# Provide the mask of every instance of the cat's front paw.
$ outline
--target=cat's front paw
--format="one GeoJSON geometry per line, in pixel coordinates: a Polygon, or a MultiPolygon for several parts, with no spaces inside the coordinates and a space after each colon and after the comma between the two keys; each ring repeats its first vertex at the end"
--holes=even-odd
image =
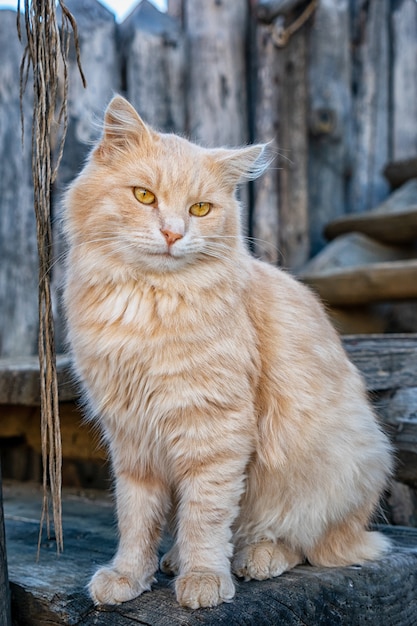
{"type": "Polygon", "coordinates": [[[222,603],[231,601],[235,593],[235,589],[234,584],[230,575],[220,574],[213,571],[192,571],[179,576],[176,580],[175,585],[176,597],[179,604],[186,607],[194,609],[205,607],[212,607],[222,603]]]}
{"type": "Polygon", "coordinates": [[[96,605],[103,604],[119,604],[135,598],[145,591],[150,590],[153,578],[148,581],[141,581],[130,574],[123,573],[108,566],[106,566],[99,569],[92,578],[88,586],[89,592],[92,599],[96,605]]]}
{"type": "Polygon", "coordinates": [[[261,542],[248,545],[238,551],[234,557],[232,564],[232,570],[237,576],[248,580],[252,579],[263,580],[279,576],[284,572],[294,567],[303,561],[301,554],[297,551],[293,550],[281,542],[262,541],[261,542]]]}

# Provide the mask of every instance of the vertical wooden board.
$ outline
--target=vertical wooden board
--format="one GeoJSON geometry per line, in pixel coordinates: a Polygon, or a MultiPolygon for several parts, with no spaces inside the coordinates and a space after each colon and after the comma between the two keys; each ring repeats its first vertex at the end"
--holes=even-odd
{"type": "MultiPolygon", "coordinates": [[[[114,15],[96,0],[67,0],[66,5],[73,15],[77,23],[81,55],[82,68],[87,82],[87,88],[83,87],[76,61],[74,46],[72,47],[68,70],[69,76],[68,110],[69,120],[64,152],[54,189],[54,216],[58,219],[60,212],[60,204],[63,190],[82,168],[92,144],[100,134],[100,126],[105,108],[114,93],[121,89],[121,73],[116,41],[116,25],[114,15]]],[[[58,221],[54,230],[54,249],[56,261],[53,268],[53,291],[57,350],[62,351],[65,347],[64,316],[61,307],[60,291],[62,282],[65,248],[58,221]]]]}
{"type": "Polygon", "coordinates": [[[253,95],[254,123],[254,141],[259,142],[270,142],[270,151],[276,157],[265,174],[254,183],[254,193],[252,213],[252,231],[254,238],[254,251],[257,257],[276,265],[280,260],[279,247],[279,165],[279,100],[280,78],[278,70],[278,60],[279,52],[272,39],[269,27],[258,23],[256,30],[256,75],[254,80],[255,86],[253,95]]]}
{"type": "Polygon", "coordinates": [[[388,185],[382,174],[383,168],[390,159],[390,91],[389,70],[390,66],[389,51],[390,46],[389,25],[390,0],[367,1],[363,0],[354,0],[352,12],[353,46],[354,53],[353,76],[353,120],[352,175],[349,187],[349,211],[358,212],[370,209],[375,206],[385,198],[388,192],[388,185]]]}
{"type": "MultiPolygon", "coordinates": [[[[247,65],[246,51],[249,21],[249,9],[248,0],[233,0],[233,2],[224,2],[217,0],[184,0],[184,21],[188,48],[187,81],[187,132],[192,139],[206,146],[238,146],[246,143],[249,136],[248,122],[247,65]]],[[[247,184],[240,187],[240,197],[242,204],[242,226],[247,232],[249,221],[249,201],[247,184]]]]}
{"type": "Polygon", "coordinates": [[[307,79],[307,29],[303,28],[294,34],[285,48],[279,51],[278,63],[281,74],[280,122],[279,149],[283,157],[280,173],[280,241],[279,246],[284,266],[296,270],[300,268],[309,258],[308,178],[307,79]]]}
{"type": "Polygon", "coordinates": [[[0,67],[0,150],[1,158],[0,201],[0,356],[34,355],[37,349],[38,315],[38,268],[35,218],[33,204],[33,193],[31,161],[32,89],[29,81],[23,101],[23,112],[25,123],[25,141],[22,149],[20,119],[19,96],[19,69],[23,48],[18,39],[16,29],[16,11],[0,10],[0,48],[3,52],[0,67]]]}
{"type": "Polygon", "coordinates": [[[236,146],[246,142],[248,137],[247,114],[247,87],[246,42],[248,27],[248,0],[235,0],[231,2],[220,2],[216,0],[185,0],[185,27],[189,45],[188,64],[188,87],[187,100],[189,132],[191,138],[209,146],[236,146]]]}
{"type": "Polygon", "coordinates": [[[309,133],[308,190],[311,254],[316,255],[325,244],[323,229],[327,222],[347,212],[346,186],[350,163],[351,123],[351,73],[349,0],[322,0],[318,5],[312,23],[308,51],[309,133]]]}
{"type": "Polygon", "coordinates": [[[416,0],[395,0],[393,4],[392,17],[392,49],[393,53],[392,70],[393,102],[392,158],[396,160],[417,156],[417,4],[416,0]]]}
{"type": "Polygon", "coordinates": [[[120,27],[122,44],[126,68],[126,85],[128,98],[147,122],[161,131],[182,133],[185,129],[185,89],[184,80],[185,48],[179,21],[173,17],[159,11],[147,0],[143,0],[120,27]]]}

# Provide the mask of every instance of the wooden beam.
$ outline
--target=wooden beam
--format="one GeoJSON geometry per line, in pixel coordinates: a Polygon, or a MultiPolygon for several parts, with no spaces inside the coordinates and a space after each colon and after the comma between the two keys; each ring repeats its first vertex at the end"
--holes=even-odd
{"type": "MultiPolygon", "coordinates": [[[[10,404],[32,406],[38,406],[40,403],[39,362],[38,357],[20,357],[0,359],[0,404],[10,404]]],[[[60,401],[63,402],[74,400],[77,396],[72,380],[70,356],[66,355],[57,355],[57,369],[60,401]]]]}

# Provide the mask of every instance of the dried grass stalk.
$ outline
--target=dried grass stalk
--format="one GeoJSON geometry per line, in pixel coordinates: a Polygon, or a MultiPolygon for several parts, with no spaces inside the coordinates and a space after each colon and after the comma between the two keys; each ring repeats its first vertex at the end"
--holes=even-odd
{"type": "MultiPolygon", "coordinates": [[[[24,0],[24,19],[26,34],[26,44],[20,68],[20,88],[21,100],[31,72],[33,79],[32,156],[32,170],[34,189],[34,208],[36,217],[39,264],[39,343],[41,410],[41,429],[44,491],[38,547],[38,554],[45,520],[49,536],[49,500],[51,499],[57,550],[58,555],[63,549],[62,512],[61,502],[62,460],[53,318],[50,285],[50,270],[52,262],[51,190],[62,155],[68,122],[67,106],[68,94],[68,56],[71,32],[74,36],[78,65],[84,86],[85,81],[80,62],[80,54],[76,23],[63,1],[59,0],[62,16],[60,29],[58,24],[55,0],[24,0]],[[52,163],[52,137],[60,124],[62,129],[56,162],[52,163]],[[62,63],[64,81],[62,102],[58,105],[58,79],[60,63],[62,63]],[[57,121],[54,115],[58,110],[57,121]]],[[[20,4],[18,0],[18,18],[17,27],[20,40],[22,39],[20,4]]],[[[23,134],[23,117],[22,113],[22,138],[23,134]]]]}

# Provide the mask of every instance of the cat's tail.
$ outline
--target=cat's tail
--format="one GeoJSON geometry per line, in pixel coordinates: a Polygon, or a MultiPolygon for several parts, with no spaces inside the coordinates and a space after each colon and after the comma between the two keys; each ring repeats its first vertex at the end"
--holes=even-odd
{"type": "Polygon", "coordinates": [[[360,564],[366,561],[379,559],[390,550],[391,544],[389,539],[381,533],[377,531],[367,531],[361,523],[356,520],[348,520],[332,527],[319,541],[314,547],[304,551],[308,560],[312,565],[332,567],[360,564]]]}

